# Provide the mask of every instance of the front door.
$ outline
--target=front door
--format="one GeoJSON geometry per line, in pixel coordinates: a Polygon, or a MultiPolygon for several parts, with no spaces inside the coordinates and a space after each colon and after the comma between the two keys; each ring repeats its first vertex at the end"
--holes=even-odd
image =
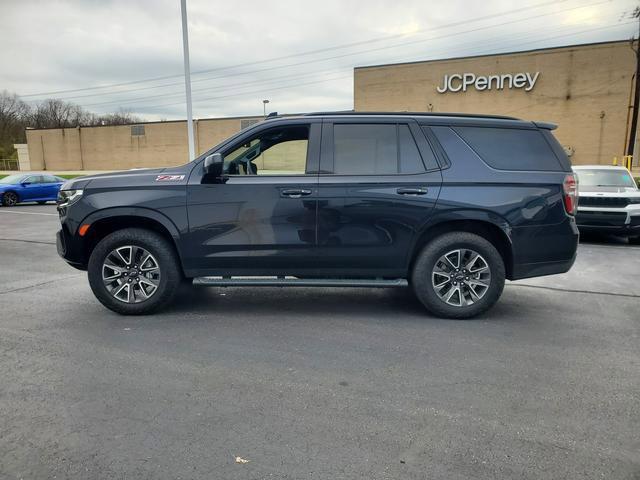
{"type": "Polygon", "coordinates": [[[21,201],[33,201],[42,198],[45,194],[44,186],[42,180],[42,175],[31,175],[23,180],[22,185],[20,193],[20,197],[21,201]]]}
{"type": "Polygon", "coordinates": [[[188,185],[188,207],[189,228],[186,267],[192,275],[275,275],[281,272],[303,271],[313,265],[316,243],[316,223],[320,120],[294,121],[269,126],[269,121],[254,129],[222,149],[225,177],[224,183],[204,183],[202,162],[192,173],[188,185]]]}
{"type": "Polygon", "coordinates": [[[328,265],[340,265],[344,275],[404,276],[413,243],[432,213],[441,187],[442,177],[433,152],[427,140],[415,122],[349,118],[326,122],[323,127],[321,167],[318,201],[318,244],[319,258],[328,265]]]}

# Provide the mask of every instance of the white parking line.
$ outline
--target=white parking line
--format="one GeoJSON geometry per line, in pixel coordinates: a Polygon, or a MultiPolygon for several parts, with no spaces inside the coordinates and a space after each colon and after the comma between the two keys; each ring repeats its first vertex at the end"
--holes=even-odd
{"type": "Polygon", "coordinates": [[[8,211],[0,210],[0,213],[20,214],[33,215],[56,216],[58,216],[58,214],[37,212],[28,212],[8,211]]]}
{"type": "Polygon", "coordinates": [[[56,213],[33,212],[28,212],[10,211],[0,210],[0,213],[16,214],[33,215],[54,216],[58,216],[58,214],[56,213]]]}

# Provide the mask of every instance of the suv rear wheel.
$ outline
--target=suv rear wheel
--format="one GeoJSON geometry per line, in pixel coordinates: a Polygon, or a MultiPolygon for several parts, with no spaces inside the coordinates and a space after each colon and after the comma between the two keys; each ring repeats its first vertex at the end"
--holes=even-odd
{"type": "Polygon", "coordinates": [[[438,237],[426,245],[417,257],[412,273],[411,280],[414,291],[419,299],[431,313],[442,317],[460,319],[473,317],[485,311],[495,304],[503,290],[505,278],[504,263],[501,256],[494,246],[484,238],[474,234],[465,232],[451,232],[438,237]]]}
{"type": "Polygon", "coordinates": [[[102,304],[111,310],[121,314],[130,315],[148,314],[165,306],[171,302],[181,282],[180,267],[173,248],[161,235],[149,230],[130,228],[111,233],[98,243],[91,254],[88,266],[89,283],[94,294],[102,304]]]}

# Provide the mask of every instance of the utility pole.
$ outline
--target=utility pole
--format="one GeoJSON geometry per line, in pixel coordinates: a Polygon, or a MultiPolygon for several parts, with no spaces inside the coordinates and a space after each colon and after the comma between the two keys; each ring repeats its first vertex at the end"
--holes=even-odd
{"type": "MultiPolygon", "coordinates": [[[[629,138],[629,142],[627,146],[627,155],[633,155],[636,139],[636,135],[638,123],[638,112],[640,101],[640,45],[634,46],[634,40],[632,37],[631,42],[631,47],[634,51],[636,56],[636,67],[634,87],[635,87],[631,124],[629,138]]],[[[636,7],[631,15],[634,18],[638,19],[638,40],[640,43],[640,7],[636,7]]]]}
{"type": "Polygon", "coordinates": [[[188,146],[189,148],[189,161],[195,159],[195,149],[192,106],[192,100],[190,74],[189,48],[188,39],[188,28],[187,19],[186,0],[181,0],[182,29],[183,37],[183,53],[185,77],[186,103],[187,109],[188,146]]]}

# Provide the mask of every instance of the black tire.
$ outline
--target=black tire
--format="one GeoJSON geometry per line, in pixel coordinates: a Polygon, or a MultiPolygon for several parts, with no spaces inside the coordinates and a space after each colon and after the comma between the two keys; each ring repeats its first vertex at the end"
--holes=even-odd
{"type": "Polygon", "coordinates": [[[7,191],[2,196],[2,205],[8,207],[14,206],[19,202],[19,198],[15,192],[7,191]]]}
{"type": "Polygon", "coordinates": [[[182,275],[177,255],[172,245],[160,235],[150,230],[131,228],[127,228],[115,232],[107,236],[98,243],[91,254],[88,265],[88,278],[93,293],[104,306],[113,311],[125,315],[140,315],[152,313],[161,309],[169,304],[173,299],[181,283],[182,275]],[[131,246],[144,249],[151,253],[158,264],[160,276],[157,288],[148,298],[137,303],[126,303],[112,295],[103,281],[103,265],[108,255],[116,249],[125,246],[131,246]]]}
{"type": "MultiPolygon", "coordinates": [[[[451,232],[442,235],[430,241],[418,255],[414,265],[411,277],[411,284],[417,297],[432,314],[441,317],[455,319],[467,319],[478,315],[484,312],[494,305],[501,295],[504,287],[505,277],[505,269],[503,260],[500,254],[494,246],[484,238],[474,234],[465,232],[451,232]],[[437,262],[446,254],[459,249],[465,249],[478,253],[489,267],[490,277],[489,285],[479,299],[473,299],[475,303],[459,306],[449,304],[438,296],[432,278],[446,277],[433,272],[437,262]]],[[[459,297],[459,303],[463,305],[463,299],[459,297]]],[[[459,261],[459,265],[463,262],[459,261]]]]}
{"type": "Polygon", "coordinates": [[[634,245],[640,245],[640,236],[636,236],[634,237],[629,237],[628,240],[629,244],[634,245]]]}

